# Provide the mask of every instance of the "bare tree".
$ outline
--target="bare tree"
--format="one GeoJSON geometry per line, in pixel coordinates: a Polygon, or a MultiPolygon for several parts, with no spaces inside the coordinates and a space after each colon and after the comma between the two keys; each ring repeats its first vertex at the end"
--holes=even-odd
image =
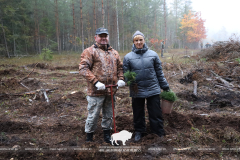
{"type": "Polygon", "coordinates": [[[96,20],[97,22],[96,17],[96,13],[95,4],[95,0],[94,1],[94,22],[95,26],[94,27],[96,31],[97,27],[97,23],[96,20]]]}
{"type": "Polygon", "coordinates": [[[75,49],[75,53],[76,51],[76,33],[75,20],[74,9],[74,5],[73,0],[72,0],[72,4],[73,14],[73,35],[74,33],[73,37],[73,41],[75,49]]]}
{"type": "Polygon", "coordinates": [[[35,30],[35,35],[34,33],[35,39],[34,37],[36,50],[38,53],[41,53],[40,39],[39,32],[39,23],[38,18],[39,20],[38,15],[37,4],[38,6],[37,1],[38,0],[35,0],[35,3],[34,6],[35,4],[34,9],[34,16],[35,30]]]}
{"type": "Polygon", "coordinates": [[[165,45],[166,47],[167,41],[166,43],[167,31],[167,25],[166,12],[166,0],[164,0],[164,5],[163,3],[164,7],[164,17],[165,31],[165,35],[164,39],[165,45]]]}
{"type": "Polygon", "coordinates": [[[117,49],[118,51],[120,47],[118,46],[120,46],[119,43],[119,31],[118,18],[118,11],[117,4],[117,0],[116,1],[116,14],[117,28],[117,49]]]}
{"type": "Polygon", "coordinates": [[[84,40],[83,27],[83,22],[82,9],[82,0],[80,0],[80,9],[81,23],[81,29],[82,33],[81,31],[82,36],[81,34],[82,38],[82,52],[84,49],[84,40]]]}
{"type": "Polygon", "coordinates": [[[55,17],[56,31],[56,35],[58,47],[58,53],[60,53],[60,49],[59,36],[59,22],[58,7],[57,0],[54,0],[55,4],[55,17]]]}
{"type": "MultiPolygon", "coordinates": [[[[2,27],[4,38],[6,49],[8,57],[9,58],[10,58],[10,54],[9,53],[6,39],[5,35],[5,31],[3,25],[3,21],[2,23],[2,27]]],[[[1,21],[2,21],[2,20],[1,19],[1,21]]]]}
{"type": "Polygon", "coordinates": [[[123,12],[123,0],[122,3],[122,41],[123,51],[124,53],[124,22],[123,19],[124,21],[123,12]]]}
{"type": "Polygon", "coordinates": [[[104,11],[103,0],[102,1],[102,25],[104,29],[104,11]]]}

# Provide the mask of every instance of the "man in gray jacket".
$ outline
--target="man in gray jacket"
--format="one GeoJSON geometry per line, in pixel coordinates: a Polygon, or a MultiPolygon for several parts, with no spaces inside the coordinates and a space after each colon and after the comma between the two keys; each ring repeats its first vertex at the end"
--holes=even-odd
{"type": "Polygon", "coordinates": [[[164,76],[161,65],[161,62],[157,53],[151,50],[149,50],[145,42],[143,33],[136,31],[133,36],[133,41],[132,52],[128,53],[124,58],[123,62],[123,66],[124,72],[131,71],[137,74],[135,81],[137,85],[138,91],[134,91],[130,86],[130,97],[132,97],[133,118],[135,131],[135,141],[139,141],[141,139],[142,135],[146,130],[145,121],[145,98],[147,101],[147,107],[149,115],[150,126],[153,133],[154,133],[161,137],[165,135],[163,127],[163,122],[162,111],[160,105],[160,99],[159,94],[161,93],[161,89],[168,91],[170,90],[169,85],[164,76]]]}

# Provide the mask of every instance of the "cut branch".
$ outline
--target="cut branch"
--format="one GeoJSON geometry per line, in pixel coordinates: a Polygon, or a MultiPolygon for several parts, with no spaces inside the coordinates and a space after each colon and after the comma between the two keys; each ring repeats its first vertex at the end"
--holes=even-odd
{"type": "Polygon", "coordinates": [[[29,88],[22,83],[20,83],[21,85],[29,90],[31,90],[29,88]]]}
{"type": "Polygon", "coordinates": [[[49,102],[49,98],[47,97],[46,90],[44,89],[40,90],[42,91],[46,100],[46,102],[50,103],[49,102]]]}
{"type": "Polygon", "coordinates": [[[215,85],[215,87],[223,89],[227,89],[231,91],[235,91],[231,89],[226,87],[227,86],[215,85]]]}
{"type": "Polygon", "coordinates": [[[182,79],[183,77],[183,72],[180,65],[178,67],[182,74],[182,79]]]}
{"type": "Polygon", "coordinates": [[[23,80],[24,80],[28,78],[29,78],[30,74],[34,71],[39,62],[37,63],[36,64],[33,69],[26,77],[19,81],[20,84],[23,80]]]}

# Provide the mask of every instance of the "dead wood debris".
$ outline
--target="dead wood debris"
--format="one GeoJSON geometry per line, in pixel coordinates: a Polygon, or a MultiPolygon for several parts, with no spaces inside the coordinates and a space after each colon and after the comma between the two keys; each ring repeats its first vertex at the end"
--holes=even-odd
{"type": "Polygon", "coordinates": [[[224,82],[224,84],[227,88],[232,87],[234,87],[234,85],[228,82],[215,73],[211,70],[210,71],[215,77],[216,75],[216,79],[220,80],[223,84],[224,82]]]}
{"type": "MultiPolygon", "coordinates": [[[[31,95],[35,95],[36,98],[38,95],[44,95],[45,97],[44,93],[44,91],[46,95],[47,92],[51,92],[58,89],[59,88],[54,88],[52,89],[38,89],[34,91],[31,91],[22,93],[8,94],[0,94],[0,99],[1,97],[4,98],[14,96],[20,96],[31,95]]],[[[45,98],[49,100],[47,97],[47,95],[45,98]]]]}
{"type": "Polygon", "coordinates": [[[35,69],[38,64],[37,62],[36,64],[32,71],[25,77],[18,82],[20,83],[24,80],[28,78],[29,78],[30,75],[35,69]]]}
{"type": "Polygon", "coordinates": [[[18,82],[18,83],[29,90],[31,90],[25,85],[24,85],[22,81],[26,80],[25,79],[29,78],[30,74],[33,73],[33,72],[38,64],[37,62],[36,64],[32,71],[25,77],[19,81],[18,82]]]}
{"type": "Polygon", "coordinates": [[[204,49],[201,54],[202,56],[200,57],[205,58],[208,60],[219,59],[223,59],[223,62],[229,62],[236,58],[238,58],[240,55],[240,44],[239,40],[235,40],[232,38],[230,38],[229,41],[219,41],[214,43],[212,47],[208,49],[204,49]]]}

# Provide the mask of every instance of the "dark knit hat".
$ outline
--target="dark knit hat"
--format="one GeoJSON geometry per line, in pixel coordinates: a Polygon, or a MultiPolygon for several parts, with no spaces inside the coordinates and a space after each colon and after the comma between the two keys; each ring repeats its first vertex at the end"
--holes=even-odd
{"type": "Polygon", "coordinates": [[[140,35],[144,37],[145,38],[144,34],[141,32],[137,30],[133,35],[132,37],[132,41],[136,35],[140,35]]]}

